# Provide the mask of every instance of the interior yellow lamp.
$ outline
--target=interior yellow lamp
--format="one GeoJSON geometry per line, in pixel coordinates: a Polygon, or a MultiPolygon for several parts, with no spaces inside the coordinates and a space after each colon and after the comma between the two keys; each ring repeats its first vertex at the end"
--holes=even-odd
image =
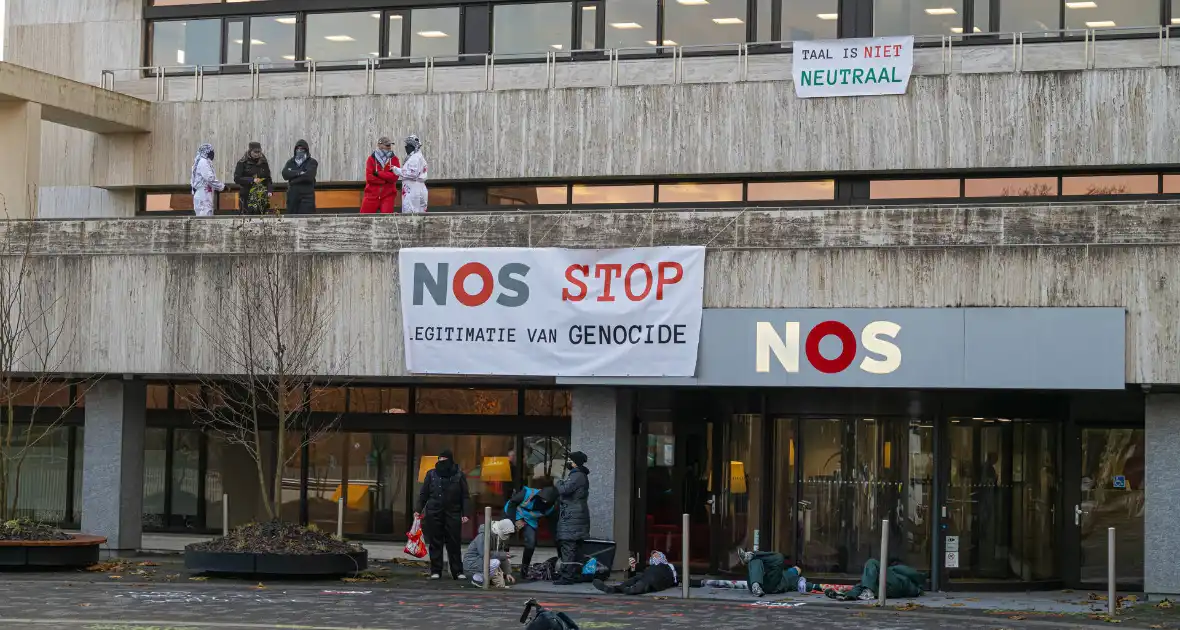
{"type": "MultiPolygon", "coordinates": [[[[747,488],[744,467],[744,462],[738,461],[729,461],[730,475],[729,492],[735,494],[746,494],[747,488]]],[[[708,491],[712,492],[713,486],[712,477],[712,471],[710,470],[708,481],[708,491]]]]}
{"type": "Polygon", "coordinates": [[[418,482],[420,483],[424,482],[427,473],[434,468],[437,463],[439,458],[436,456],[423,456],[420,461],[420,465],[418,473],[418,482]]]}
{"type": "MultiPolygon", "coordinates": [[[[370,487],[366,484],[350,483],[348,486],[346,504],[350,509],[361,509],[366,505],[367,495],[370,487]]],[[[338,485],[330,500],[335,504],[341,497],[341,486],[338,485]]]]}
{"type": "Polygon", "coordinates": [[[491,482],[506,482],[511,481],[511,475],[510,462],[507,457],[484,457],[482,461],[481,470],[481,480],[491,482]]]}

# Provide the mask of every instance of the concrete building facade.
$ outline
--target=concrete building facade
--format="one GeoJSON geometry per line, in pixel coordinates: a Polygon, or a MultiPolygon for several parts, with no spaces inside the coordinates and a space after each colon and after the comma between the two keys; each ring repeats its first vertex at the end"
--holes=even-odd
{"type": "MultiPolygon", "coordinates": [[[[631,553],[681,548],[680,514],[691,515],[690,561],[702,574],[732,571],[736,545],[772,547],[794,556],[812,575],[856,576],[889,518],[892,548],[909,563],[931,571],[935,589],[992,581],[1014,588],[1091,584],[1104,576],[1106,526],[1119,532],[1119,584],[1157,594],[1180,594],[1171,453],[1180,448],[1180,341],[1176,205],[1180,199],[1180,117],[1173,92],[1180,52],[1171,40],[1173,1],[1143,0],[1120,15],[1082,15],[1062,1],[1043,15],[1023,3],[832,0],[818,11],[784,0],[689,3],[653,0],[529,3],[459,0],[263,0],[245,3],[9,0],[5,60],[84,84],[143,120],[119,129],[72,126],[42,113],[23,153],[25,179],[41,181],[27,205],[41,221],[0,223],[3,264],[29,266],[30,291],[59,296],[47,321],[76,341],[53,350],[53,371],[64,379],[95,378],[44,452],[44,479],[25,498],[27,513],[108,535],[122,549],[135,548],[142,529],[215,533],[227,497],[233,523],[262,517],[247,455],[201,430],[189,400],[234,365],[202,336],[219,325],[218,300],[247,280],[237,270],[278,258],[325,319],[325,339],[311,362],[310,413],[340,417],[339,431],[299,448],[280,479],[284,519],[334,523],[336,499],[346,499],[349,535],[396,538],[408,525],[412,499],[431,455],[450,447],[477,485],[476,505],[501,509],[505,491],[521,483],[547,483],[569,449],[590,454],[592,533],[631,553]],[[686,379],[439,378],[408,373],[404,359],[397,251],[425,246],[619,248],[655,245],[706,246],[705,320],[765,311],[767,319],[962,316],[960,331],[906,337],[905,366],[961,365],[955,385],[933,369],[904,381],[780,375],[765,381],[743,360],[711,359],[743,334],[737,326],[704,329],[697,377],[686,379]],[[218,218],[192,219],[188,180],[196,146],[211,141],[223,180],[249,141],[262,141],[273,165],[284,162],[297,139],[307,139],[320,165],[316,216],[251,218],[236,216],[236,192],[219,197],[218,218]],[[800,99],[791,80],[790,40],[913,34],[918,40],[914,78],[903,96],[800,99]],[[424,216],[354,216],[374,139],[422,135],[431,164],[431,213],[424,216]],[[550,27],[531,39],[513,29],[532,20],[550,27]],[[511,461],[511,476],[491,472],[501,457],[511,461]]],[[[35,95],[0,125],[31,129],[35,95]]]]}

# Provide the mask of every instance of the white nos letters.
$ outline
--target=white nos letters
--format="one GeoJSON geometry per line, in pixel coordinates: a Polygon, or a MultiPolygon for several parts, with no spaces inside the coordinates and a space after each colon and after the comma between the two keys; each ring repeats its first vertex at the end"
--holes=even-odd
{"type": "MultiPolygon", "coordinates": [[[[804,342],[800,322],[785,322],[781,338],[772,322],[759,321],[756,325],[756,373],[767,373],[771,372],[771,353],[787,373],[798,373],[800,369],[800,354],[817,370],[828,374],[843,372],[854,362],[857,352],[855,335],[846,325],[834,321],[824,322],[809,331],[804,342]],[[818,345],[826,336],[835,336],[843,345],[839,357],[832,359],[818,354],[818,345]],[[807,343],[807,349],[801,348],[802,343],[807,343]]],[[[859,368],[864,372],[881,375],[893,373],[901,367],[902,355],[900,347],[893,342],[902,330],[900,325],[890,321],[874,321],[863,327],[860,336],[860,344],[868,354],[859,362],[859,368]]]]}

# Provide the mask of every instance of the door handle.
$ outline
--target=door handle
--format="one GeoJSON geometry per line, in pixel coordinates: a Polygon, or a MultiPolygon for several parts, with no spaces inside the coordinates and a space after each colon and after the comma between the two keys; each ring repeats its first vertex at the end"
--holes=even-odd
{"type": "Polygon", "coordinates": [[[1080,518],[1084,511],[1080,509],[1080,505],[1075,505],[1075,511],[1074,509],[1075,517],[1075,526],[1080,526],[1080,518]]]}
{"type": "Polygon", "coordinates": [[[715,515],[716,513],[716,506],[715,495],[711,495],[710,499],[705,502],[710,507],[710,514],[715,515]]]}

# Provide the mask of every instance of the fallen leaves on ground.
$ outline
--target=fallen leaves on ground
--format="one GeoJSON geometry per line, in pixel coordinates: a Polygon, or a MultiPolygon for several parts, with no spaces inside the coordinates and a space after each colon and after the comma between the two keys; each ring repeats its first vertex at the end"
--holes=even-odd
{"type": "Polygon", "coordinates": [[[952,607],[963,607],[966,605],[963,603],[953,603],[948,606],[952,607]]]}
{"type": "Polygon", "coordinates": [[[1174,607],[1174,605],[1172,601],[1166,598],[1155,604],[1155,608],[1162,609],[1170,609],[1174,607]]]}
{"type": "Polygon", "coordinates": [[[354,576],[341,578],[341,581],[347,583],[360,583],[364,582],[381,583],[389,582],[386,574],[370,570],[359,572],[354,576]]]}
{"type": "Polygon", "coordinates": [[[921,607],[919,604],[912,602],[908,602],[894,607],[895,610],[902,611],[909,611],[917,609],[921,607]]]}
{"type": "Polygon", "coordinates": [[[260,582],[254,587],[252,587],[256,590],[263,590],[267,589],[267,588],[264,583],[260,582]]]}
{"type": "Polygon", "coordinates": [[[152,567],[159,566],[155,563],[150,561],[144,561],[137,564],[139,565],[136,566],[143,567],[152,567]]]}
{"type": "Polygon", "coordinates": [[[85,569],[90,572],[121,572],[128,569],[133,565],[125,560],[113,560],[111,561],[100,562],[89,566],[85,569]]]}
{"type": "Polygon", "coordinates": [[[1167,626],[1164,624],[1153,624],[1148,626],[1150,628],[1154,630],[1161,630],[1166,628],[1167,626]]]}
{"type": "Polygon", "coordinates": [[[189,580],[194,581],[207,581],[209,577],[203,576],[193,576],[195,577],[190,577],[189,580]]]}
{"type": "Polygon", "coordinates": [[[1012,615],[1008,617],[1010,620],[1014,620],[1019,621],[1024,620],[1026,617],[1022,615],[1012,615]]]}
{"type": "Polygon", "coordinates": [[[1092,614],[1088,617],[1093,620],[1100,621],[1108,623],[1122,623],[1122,620],[1115,618],[1105,614],[1092,614]]]}
{"type": "Polygon", "coordinates": [[[121,575],[108,575],[109,579],[113,579],[116,580],[121,579],[124,577],[121,575]]]}

